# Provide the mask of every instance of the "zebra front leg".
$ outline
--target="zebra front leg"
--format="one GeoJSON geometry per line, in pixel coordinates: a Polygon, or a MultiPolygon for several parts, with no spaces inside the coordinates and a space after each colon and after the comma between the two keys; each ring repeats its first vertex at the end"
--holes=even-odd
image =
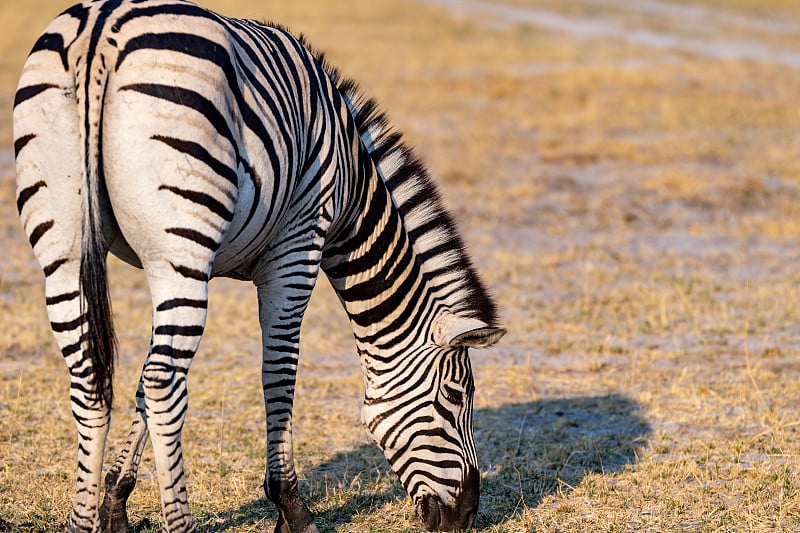
{"type": "MultiPolygon", "coordinates": [[[[100,511],[100,520],[101,530],[105,533],[127,533],[128,526],[127,507],[127,501],[136,484],[138,469],[148,433],[147,428],[145,399],[143,377],[140,375],[135,398],[136,412],[130,430],[128,438],[114,464],[106,474],[105,483],[105,492],[100,511]]],[[[150,352],[153,345],[153,337],[151,332],[150,352]]]]}
{"type": "Polygon", "coordinates": [[[140,379],[136,395],[136,413],[126,443],[114,464],[106,474],[105,483],[105,492],[102,504],[100,508],[100,520],[101,530],[105,533],[127,533],[128,521],[126,503],[135,486],[139,465],[148,434],[145,415],[145,407],[143,381],[140,379]]]}
{"type": "Polygon", "coordinates": [[[195,531],[195,525],[189,510],[182,453],[181,436],[188,404],[186,377],[193,357],[199,345],[204,328],[207,311],[207,281],[182,276],[168,265],[166,269],[145,265],[154,309],[152,346],[142,373],[142,386],[144,394],[145,416],[153,447],[161,494],[163,530],[169,533],[195,531]]]}
{"type": "Polygon", "coordinates": [[[266,496],[278,506],[279,516],[275,529],[276,533],[318,533],[313,515],[299,495],[297,478],[294,466],[292,438],[292,409],[299,349],[299,337],[301,320],[313,287],[313,279],[307,288],[302,288],[304,283],[309,283],[308,277],[292,280],[291,288],[258,287],[259,315],[262,331],[263,356],[262,367],[262,382],[266,413],[267,437],[267,465],[264,484],[266,496]]]}

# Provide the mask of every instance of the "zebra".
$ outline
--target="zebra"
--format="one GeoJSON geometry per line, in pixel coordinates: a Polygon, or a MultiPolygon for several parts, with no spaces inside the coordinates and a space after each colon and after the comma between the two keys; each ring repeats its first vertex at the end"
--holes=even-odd
{"type": "Polygon", "coordinates": [[[208,306],[208,282],[213,276],[247,280],[255,284],[263,346],[262,375],[267,441],[264,492],[280,511],[275,532],[317,532],[312,513],[299,494],[292,449],[292,414],[301,321],[320,270],[329,278],[350,320],[365,381],[362,421],[411,498],[420,526],[430,531],[469,528],[477,512],[480,479],[472,429],[473,376],[467,349],[491,346],[505,334],[492,298],[477,274],[455,224],[426,168],[391,126],[385,113],[305,42],[280,25],[225,17],[183,0],[94,0],[75,5],[54,19],[37,40],[24,66],[13,107],[18,212],[45,279],[45,302],[50,325],[69,372],[71,408],[78,432],[76,491],[66,531],[126,531],[126,501],[134,487],[141,453],[148,436],[154,450],[165,532],[194,531],[197,526],[189,511],[180,437],[188,405],[186,376],[203,334],[208,306]],[[151,341],[140,375],[129,438],[101,485],[104,449],[110,420],[116,344],[106,269],[108,252],[145,272],[153,307],[151,341]]]}

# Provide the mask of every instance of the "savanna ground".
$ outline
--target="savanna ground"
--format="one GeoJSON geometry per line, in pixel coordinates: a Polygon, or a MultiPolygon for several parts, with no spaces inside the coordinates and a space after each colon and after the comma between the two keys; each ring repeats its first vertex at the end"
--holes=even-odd
{"type": "MultiPolygon", "coordinates": [[[[349,1],[205,0],[206,5],[231,15],[280,21],[305,34],[368,93],[378,97],[438,178],[487,284],[497,296],[509,334],[495,349],[472,353],[476,377],[475,426],[483,490],[476,530],[496,532],[800,531],[800,247],[800,4],[794,0],[647,0],[349,1]]],[[[0,518],[25,531],[57,530],[68,514],[74,475],[74,428],[69,409],[67,375],[46,323],[41,274],[21,231],[15,210],[10,118],[15,80],[34,37],[67,1],[5,0],[0,5],[0,240],[0,518]]],[[[260,531],[274,527],[276,514],[262,492],[264,442],[255,293],[247,283],[213,280],[207,333],[191,372],[185,451],[192,508],[204,531],[260,531]]],[[[295,416],[296,454],[302,489],[322,531],[399,531],[415,529],[412,507],[378,450],[369,443],[359,423],[361,380],[348,326],[326,282],[322,281],[304,323],[295,416]]],[[[126,435],[136,380],[148,343],[150,304],[142,274],[112,259],[112,289],[121,349],[108,462],[126,435]]],[[[147,449],[130,509],[136,531],[157,531],[159,507],[152,455],[147,449]]]]}

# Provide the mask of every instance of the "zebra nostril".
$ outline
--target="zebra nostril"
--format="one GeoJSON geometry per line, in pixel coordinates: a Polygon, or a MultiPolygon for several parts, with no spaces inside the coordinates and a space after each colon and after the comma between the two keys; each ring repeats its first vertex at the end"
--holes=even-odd
{"type": "Polygon", "coordinates": [[[464,525],[464,529],[467,529],[471,527],[477,514],[477,508],[471,510],[467,513],[464,525]]]}
{"type": "Polygon", "coordinates": [[[427,494],[419,500],[416,510],[421,528],[427,531],[460,531],[471,527],[477,514],[479,499],[479,489],[480,479],[477,469],[470,467],[466,473],[462,485],[462,489],[451,505],[445,504],[437,495],[427,494]]]}
{"type": "Polygon", "coordinates": [[[441,522],[441,515],[439,501],[435,496],[429,495],[424,495],[417,507],[417,515],[422,527],[427,531],[434,531],[438,530],[441,522]]]}
{"type": "Polygon", "coordinates": [[[469,466],[462,484],[462,492],[458,500],[458,505],[461,509],[462,514],[469,512],[476,514],[479,503],[480,485],[480,475],[475,467],[469,466]]]}

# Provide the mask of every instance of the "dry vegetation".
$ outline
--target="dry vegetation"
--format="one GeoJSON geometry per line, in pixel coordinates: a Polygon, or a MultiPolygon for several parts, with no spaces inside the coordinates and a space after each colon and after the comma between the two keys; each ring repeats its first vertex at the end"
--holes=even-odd
{"type": "MultiPolygon", "coordinates": [[[[639,45],[617,38],[591,39],[512,22],[501,26],[419,2],[207,0],[204,4],[232,15],[279,20],[304,33],[345,72],[382,101],[440,180],[483,275],[497,296],[510,334],[495,350],[473,353],[477,387],[475,425],[483,479],[482,510],[475,529],[490,532],[800,531],[800,247],[800,69],[762,61],[717,60],[698,53],[639,45]]],[[[67,376],[46,325],[41,276],[16,219],[10,149],[10,108],[16,76],[35,35],[64,2],[29,0],[0,4],[0,25],[8,30],[0,38],[0,236],[0,420],[0,517],[30,531],[57,529],[68,513],[73,480],[74,432],[67,397],[67,376]]],[[[276,514],[261,492],[264,446],[259,380],[259,344],[254,291],[245,283],[213,281],[208,332],[190,375],[191,400],[185,446],[193,511],[206,531],[259,531],[273,528],[276,514]]],[[[377,449],[368,443],[358,421],[361,382],[348,327],[326,283],[321,283],[305,322],[296,411],[296,452],[302,487],[323,531],[400,531],[414,528],[409,502],[377,449]]],[[[718,42],[761,42],[778,52],[800,53],[800,8],[795,0],[675,0],[673,4],[719,10],[729,16],[686,25],[673,16],[634,9],[649,2],[573,2],[507,0],[510,5],[560,11],[564,15],[718,42]]],[[[110,456],[125,437],[136,377],[148,342],[149,301],[142,275],[113,260],[111,271],[121,351],[110,456]]],[[[157,531],[159,505],[152,458],[148,450],[130,507],[137,531],[157,531]]]]}

